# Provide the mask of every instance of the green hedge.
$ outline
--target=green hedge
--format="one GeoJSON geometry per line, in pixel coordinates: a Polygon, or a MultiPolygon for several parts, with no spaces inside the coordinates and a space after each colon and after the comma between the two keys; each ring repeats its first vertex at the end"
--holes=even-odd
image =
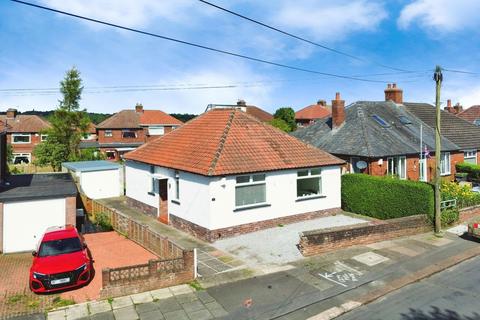
{"type": "Polygon", "coordinates": [[[462,173],[467,173],[468,175],[468,179],[473,180],[480,180],[480,165],[477,165],[463,162],[461,163],[457,163],[456,166],[456,171],[462,173]]]}
{"type": "Polygon", "coordinates": [[[342,209],[347,211],[380,219],[389,219],[421,214],[433,214],[434,210],[434,193],[433,186],[423,182],[402,180],[386,177],[379,177],[362,174],[346,174],[342,176],[341,194],[342,198],[342,209]]]}

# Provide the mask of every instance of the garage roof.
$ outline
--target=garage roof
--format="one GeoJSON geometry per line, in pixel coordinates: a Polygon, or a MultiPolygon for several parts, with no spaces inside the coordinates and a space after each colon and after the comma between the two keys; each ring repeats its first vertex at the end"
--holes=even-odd
{"type": "Polygon", "coordinates": [[[6,178],[6,183],[0,186],[0,202],[13,201],[22,201],[43,198],[59,198],[63,197],[76,196],[77,192],[76,186],[70,174],[66,173],[55,173],[53,174],[33,174],[11,175],[6,178]]]}
{"type": "Polygon", "coordinates": [[[122,167],[118,164],[103,160],[98,160],[94,161],[86,161],[70,162],[66,162],[61,165],[70,170],[77,172],[103,171],[106,170],[117,170],[122,167]]]}

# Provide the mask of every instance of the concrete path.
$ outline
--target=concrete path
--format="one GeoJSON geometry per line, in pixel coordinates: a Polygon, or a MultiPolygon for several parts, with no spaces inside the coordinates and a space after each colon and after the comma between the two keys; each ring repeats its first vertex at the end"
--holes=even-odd
{"type": "Polygon", "coordinates": [[[89,319],[94,320],[105,320],[109,319],[124,320],[155,320],[159,319],[174,320],[204,320],[224,317],[228,314],[221,305],[204,290],[199,291],[195,291],[187,284],[178,286],[151,291],[128,296],[121,297],[110,300],[98,301],[79,304],[50,312],[47,317],[48,320],[85,320],[89,319]]]}

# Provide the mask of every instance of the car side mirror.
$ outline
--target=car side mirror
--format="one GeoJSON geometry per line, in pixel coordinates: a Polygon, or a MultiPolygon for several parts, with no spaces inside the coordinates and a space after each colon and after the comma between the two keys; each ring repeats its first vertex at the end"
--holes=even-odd
{"type": "Polygon", "coordinates": [[[35,251],[32,251],[32,256],[36,257],[37,255],[37,251],[33,250],[35,251]]]}

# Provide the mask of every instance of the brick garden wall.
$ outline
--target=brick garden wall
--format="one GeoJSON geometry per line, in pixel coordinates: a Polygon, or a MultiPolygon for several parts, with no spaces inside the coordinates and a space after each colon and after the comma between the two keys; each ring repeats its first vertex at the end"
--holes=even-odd
{"type": "Polygon", "coordinates": [[[154,207],[137,200],[129,197],[126,197],[126,199],[127,205],[131,207],[139,210],[146,214],[155,218],[159,217],[158,216],[158,209],[154,207]]]}
{"type": "Polygon", "coordinates": [[[470,220],[475,217],[479,217],[480,215],[480,205],[476,205],[478,206],[474,206],[460,209],[459,212],[459,222],[461,223],[466,222],[470,220]]]}
{"type": "Polygon", "coordinates": [[[376,242],[430,231],[432,227],[430,223],[427,219],[426,215],[418,215],[387,220],[376,220],[351,226],[346,226],[317,230],[302,232],[300,235],[299,249],[303,256],[310,256],[354,245],[363,245],[376,242]]]}
{"type": "Polygon", "coordinates": [[[151,260],[146,264],[130,266],[112,269],[102,269],[102,288],[100,292],[100,298],[107,298],[121,296],[157,289],[190,282],[195,279],[194,261],[195,257],[194,250],[190,251],[184,251],[182,257],[176,259],[164,260],[151,260]]]}
{"type": "Polygon", "coordinates": [[[174,227],[189,233],[199,238],[209,242],[213,242],[220,239],[237,236],[243,234],[278,226],[280,224],[287,224],[314,219],[320,217],[332,215],[339,213],[342,210],[339,208],[334,208],[332,209],[324,210],[288,216],[246,224],[213,230],[208,229],[171,214],[169,215],[170,223],[174,227]]]}

